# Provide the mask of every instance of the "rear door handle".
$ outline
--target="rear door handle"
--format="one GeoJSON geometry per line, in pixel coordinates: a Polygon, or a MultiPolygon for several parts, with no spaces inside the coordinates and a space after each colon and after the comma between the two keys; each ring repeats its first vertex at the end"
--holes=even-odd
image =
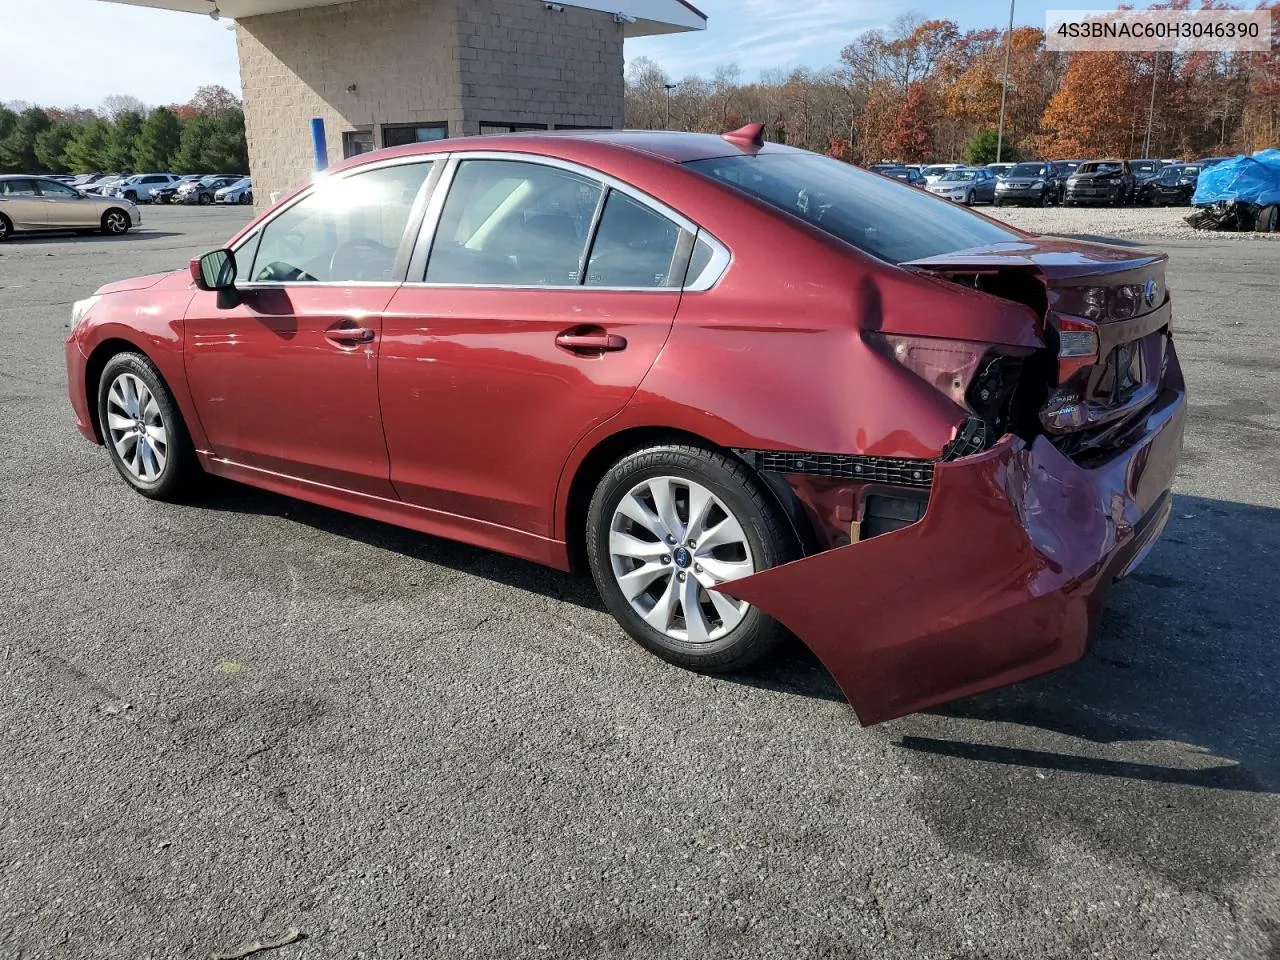
{"type": "Polygon", "coordinates": [[[375,339],[376,334],[374,330],[366,327],[351,326],[329,328],[325,334],[328,339],[337,343],[346,345],[370,342],[375,339]]]}
{"type": "Polygon", "coordinates": [[[596,354],[624,350],[627,345],[626,339],[619,335],[600,331],[584,331],[576,332],[564,331],[555,338],[556,345],[571,352],[583,354],[596,354]]]}

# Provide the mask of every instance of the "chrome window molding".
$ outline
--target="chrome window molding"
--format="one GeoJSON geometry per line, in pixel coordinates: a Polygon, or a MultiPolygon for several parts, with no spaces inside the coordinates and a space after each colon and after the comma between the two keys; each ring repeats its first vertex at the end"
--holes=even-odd
{"type": "MultiPolygon", "coordinates": [[[[708,290],[720,279],[731,261],[731,254],[726,246],[687,217],[641,190],[597,169],[574,162],[539,154],[508,151],[474,150],[448,154],[448,168],[431,198],[405,282],[407,286],[451,289],[522,290],[665,293],[708,290]],[[491,160],[530,163],[556,168],[590,179],[603,185],[600,210],[609,191],[615,190],[672,222],[691,237],[704,239],[713,248],[713,257],[692,284],[664,286],[599,286],[583,284],[536,285],[454,283],[433,282],[424,280],[428,260],[448,192],[458,166],[468,160],[491,160]]],[[[688,257],[692,256],[693,244],[688,244],[688,257]]],[[[593,219],[592,230],[598,226],[593,219]]]]}
{"type": "Polygon", "coordinates": [[[236,289],[268,289],[297,286],[314,287],[394,287],[405,286],[447,289],[474,289],[531,291],[626,292],[660,294],[707,291],[714,287],[732,263],[732,253],[725,244],[687,217],[643,191],[595,168],[559,158],[515,151],[478,150],[413,154],[372,162],[317,179],[231,248],[239,266],[241,249],[258,243],[266,229],[290,208],[312,195],[318,184],[328,178],[344,179],[380,168],[418,163],[432,163],[432,169],[414,202],[396,261],[395,276],[401,278],[389,281],[237,281],[236,289]],[[423,279],[446,199],[459,164],[466,160],[496,160],[531,163],[558,168],[594,180],[607,189],[618,191],[676,224],[694,239],[689,246],[689,258],[698,241],[706,242],[713,249],[712,257],[697,277],[687,279],[683,285],[655,287],[595,286],[580,284],[552,285],[519,285],[429,282],[423,279]],[[401,271],[402,254],[408,256],[401,271]]]}

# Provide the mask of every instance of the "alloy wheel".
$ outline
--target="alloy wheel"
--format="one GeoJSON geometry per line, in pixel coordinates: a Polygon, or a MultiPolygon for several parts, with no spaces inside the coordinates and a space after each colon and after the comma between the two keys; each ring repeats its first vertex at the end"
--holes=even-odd
{"type": "Polygon", "coordinates": [[[9,227],[8,222],[4,217],[0,217],[0,240],[6,239],[9,232],[9,227]]]}
{"type": "Polygon", "coordinates": [[[611,518],[608,548],[613,575],[619,588],[636,613],[654,629],[672,639],[693,643],[716,641],[731,632],[749,612],[750,605],[709,588],[755,573],[754,559],[744,529],[722,499],[697,482],[669,475],[642,480],[623,496],[611,518]]]}
{"type": "Polygon", "coordinates": [[[154,483],[161,477],[167,461],[168,435],[158,403],[146,384],[135,374],[125,372],[116,377],[108,390],[106,408],[107,429],[113,446],[124,466],[136,480],[146,483],[154,483]]]}
{"type": "Polygon", "coordinates": [[[108,231],[113,234],[124,234],[129,226],[124,214],[118,211],[109,211],[105,216],[104,220],[108,231]]]}

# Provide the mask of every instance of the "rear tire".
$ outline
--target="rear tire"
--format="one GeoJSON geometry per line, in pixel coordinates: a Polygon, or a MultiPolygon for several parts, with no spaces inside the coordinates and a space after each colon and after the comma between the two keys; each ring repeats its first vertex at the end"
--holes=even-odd
{"type": "Polygon", "coordinates": [[[125,211],[118,208],[110,208],[102,215],[100,231],[105,235],[114,236],[121,236],[128,232],[132,224],[128,215],[125,211]]]}
{"type": "Polygon", "coordinates": [[[606,607],[631,637],[662,659],[693,670],[717,672],[742,669],[770,653],[788,635],[784,627],[761,610],[704,587],[783,564],[801,556],[800,547],[781,508],[746,465],[731,456],[699,446],[675,443],[636,450],[621,459],[600,481],[590,503],[585,541],[592,574],[606,607]],[[685,614],[688,596],[692,616],[685,614]]]}
{"type": "Polygon", "coordinates": [[[189,496],[199,484],[201,469],[179,409],[157,368],[141,353],[125,352],[113,356],[104,366],[97,388],[97,407],[100,431],[113,464],[122,477],[135,491],[151,499],[176,502],[189,496]]]}
{"type": "Polygon", "coordinates": [[[200,193],[198,201],[199,205],[209,205],[213,203],[213,199],[212,195],[205,193],[200,193]]]}

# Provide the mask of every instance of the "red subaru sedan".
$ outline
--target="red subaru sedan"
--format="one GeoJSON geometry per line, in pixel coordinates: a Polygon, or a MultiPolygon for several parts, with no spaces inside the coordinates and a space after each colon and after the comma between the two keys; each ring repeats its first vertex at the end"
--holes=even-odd
{"type": "Polygon", "coordinates": [[[722,136],[655,132],[544,134],[446,141],[367,154],[315,178],[185,270],[112,283],[77,305],[65,359],[79,431],[104,447],[124,481],[148,498],[181,499],[208,473],[409,528],[469,542],[563,569],[590,568],[606,606],[633,638],[666,660],[697,670],[736,670],[761,658],[791,630],[826,664],[864,723],[874,723],[1060,667],[1083,655],[1107,588],[1139,564],[1165,525],[1183,432],[1186,394],[1172,340],[1164,255],[1030,235],[907,186],[822,156],[763,142],[757,126],[722,136]]]}

